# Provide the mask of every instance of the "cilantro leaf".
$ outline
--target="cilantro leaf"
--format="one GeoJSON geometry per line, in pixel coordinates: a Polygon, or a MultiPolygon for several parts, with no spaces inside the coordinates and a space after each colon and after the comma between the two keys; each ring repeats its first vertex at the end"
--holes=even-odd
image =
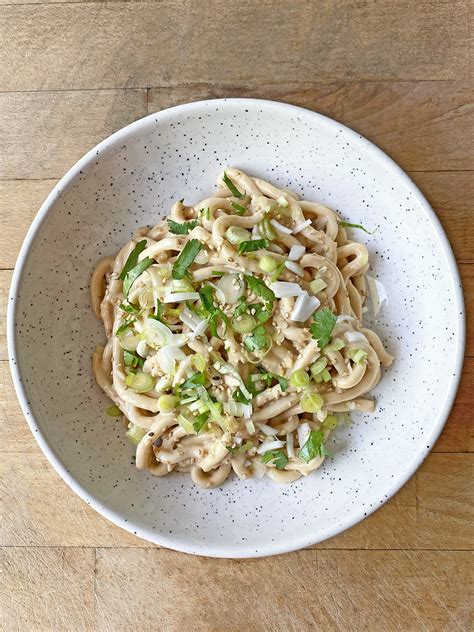
{"type": "Polygon", "coordinates": [[[246,336],[243,342],[245,346],[248,350],[252,352],[256,350],[263,350],[267,349],[270,343],[267,333],[265,329],[261,324],[252,331],[251,335],[246,336]]]}
{"type": "Polygon", "coordinates": [[[199,240],[191,239],[186,244],[173,265],[172,272],[172,278],[178,280],[184,278],[189,267],[193,262],[195,258],[202,248],[202,244],[199,240]]]}
{"type": "Polygon", "coordinates": [[[256,240],[246,240],[241,242],[238,247],[238,255],[249,252],[254,252],[263,248],[267,248],[269,244],[268,240],[264,239],[260,239],[256,240]]]}
{"type": "Polygon", "coordinates": [[[344,221],[337,221],[338,225],[344,228],[347,227],[360,229],[367,233],[367,234],[372,235],[374,231],[370,231],[365,228],[364,226],[360,224],[356,224],[344,221]]]}
{"type": "Polygon", "coordinates": [[[205,284],[199,291],[199,293],[203,307],[208,313],[213,313],[216,308],[214,304],[213,297],[213,290],[211,286],[205,284]]]}
{"type": "Polygon", "coordinates": [[[116,336],[118,336],[124,332],[134,323],[136,319],[134,318],[127,318],[129,319],[125,319],[122,323],[117,329],[115,333],[116,336]]]}
{"type": "Polygon", "coordinates": [[[334,327],[336,323],[337,317],[327,307],[318,311],[313,314],[313,322],[310,327],[310,331],[313,339],[317,340],[320,350],[328,344],[334,327]]]}
{"type": "Polygon", "coordinates": [[[193,423],[193,428],[198,435],[200,431],[208,420],[209,418],[209,413],[206,412],[201,414],[196,417],[194,422],[193,423]]]}
{"type": "Polygon", "coordinates": [[[223,180],[226,185],[234,197],[241,199],[245,197],[245,193],[241,193],[236,187],[233,182],[229,179],[226,173],[224,172],[223,180]]]}
{"type": "Polygon", "coordinates": [[[138,314],[140,311],[140,307],[137,305],[130,303],[123,303],[119,305],[120,309],[130,314],[138,314]]]}
{"type": "Polygon", "coordinates": [[[248,307],[251,314],[255,316],[259,324],[263,324],[269,320],[272,315],[273,311],[273,304],[268,304],[269,309],[261,304],[250,304],[248,307]]]}
{"type": "Polygon", "coordinates": [[[169,230],[172,234],[183,235],[189,234],[187,233],[198,225],[198,220],[194,220],[181,223],[176,222],[168,218],[167,223],[168,221],[169,230]]]}
{"type": "Polygon", "coordinates": [[[276,468],[281,470],[285,467],[288,462],[288,458],[285,453],[279,450],[274,450],[272,451],[268,451],[264,453],[261,459],[262,463],[267,463],[272,461],[276,468]]]}
{"type": "Polygon", "coordinates": [[[142,251],[146,248],[147,242],[146,240],[141,240],[143,241],[138,242],[129,255],[123,268],[118,278],[124,281],[127,274],[130,270],[136,266],[138,262],[138,258],[142,251]]]}
{"type": "Polygon", "coordinates": [[[127,297],[130,289],[133,284],[138,277],[148,268],[153,264],[153,259],[146,257],[135,265],[133,268],[128,271],[124,279],[123,284],[123,291],[125,298],[127,297]]]}
{"type": "Polygon", "coordinates": [[[278,374],[266,371],[264,367],[258,366],[257,368],[261,375],[261,379],[266,383],[267,387],[271,385],[271,380],[277,380],[279,384],[282,391],[286,391],[288,388],[288,382],[286,378],[278,374]]]}
{"type": "Polygon", "coordinates": [[[250,402],[243,394],[240,389],[237,389],[233,394],[233,398],[234,400],[244,404],[249,404],[250,402]]]}
{"type": "Polygon", "coordinates": [[[333,456],[330,451],[325,448],[324,443],[324,434],[322,430],[317,430],[315,431],[311,431],[309,436],[306,442],[299,451],[298,456],[307,463],[309,462],[318,456],[328,456],[332,458],[333,456]]]}
{"type": "Polygon", "coordinates": [[[243,454],[247,451],[253,447],[254,447],[252,442],[251,441],[247,441],[247,442],[240,446],[236,446],[232,447],[230,446],[226,446],[227,450],[231,453],[238,455],[243,454]]]}
{"type": "Polygon", "coordinates": [[[199,385],[204,385],[205,381],[205,376],[204,372],[197,372],[185,381],[180,387],[183,390],[192,389],[199,385]]]}
{"type": "Polygon", "coordinates": [[[260,279],[256,277],[245,275],[245,280],[249,289],[256,295],[264,299],[265,301],[273,303],[275,300],[275,295],[273,291],[260,279]]]}
{"type": "Polygon", "coordinates": [[[138,354],[124,350],[124,364],[128,367],[134,369],[143,366],[144,362],[144,358],[140,357],[138,354]]]}
{"type": "Polygon", "coordinates": [[[229,320],[226,314],[219,308],[215,305],[214,300],[213,290],[211,286],[205,284],[199,291],[200,298],[203,306],[203,310],[207,313],[207,317],[209,324],[210,331],[212,336],[220,338],[217,331],[219,319],[223,321],[225,326],[225,330],[226,332],[229,320]]]}
{"type": "Polygon", "coordinates": [[[246,210],[247,210],[246,207],[234,202],[231,202],[231,205],[234,210],[235,210],[237,215],[241,215],[245,214],[246,210]]]}

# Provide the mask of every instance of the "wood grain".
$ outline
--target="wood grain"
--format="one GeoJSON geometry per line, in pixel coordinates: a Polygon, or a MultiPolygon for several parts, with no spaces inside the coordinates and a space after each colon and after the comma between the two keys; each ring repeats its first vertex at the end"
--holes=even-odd
{"type": "Polygon", "coordinates": [[[283,556],[245,562],[195,558],[183,560],[182,555],[166,550],[130,550],[98,549],[97,554],[97,624],[99,630],[109,631],[156,629],[158,621],[161,629],[172,632],[189,629],[189,622],[193,620],[192,631],[242,630],[302,632],[312,630],[467,630],[469,626],[469,596],[458,587],[470,584],[472,555],[465,552],[406,552],[354,551],[349,552],[307,551],[283,556]]]}
{"type": "Polygon", "coordinates": [[[57,549],[51,548],[21,549],[9,548],[0,550],[0,629],[6,632],[66,632],[72,630],[76,632],[88,632],[94,629],[94,577],[95,553],[93,549],[57,549]]]}
{"type": "Polygon", "coordinates": [[[466,631],[474,628],[472,617],[473,480],[474,338],[474,83],[474,5],[467,0],[379,0],[272,0],[229,2],[225,0],[172,0],[111,2],[71,0],[0,0],[0,433],[0,621],[1,632],[135,631],[142,630],[214,632],[399,631],[466,631]],[[94,512],[73,493],[47,463],[23,419],[10,380],[5,342],[5,310],[10,271],[29,224],[52,186],[79,157],[110,133],[143,115],[177,103],[226,96],[265,98],[297,104],[336,118],[374,141],[406,170],[425,193],[446,230],[461,268],[468,316],[467,356],[458,396],[445,429],[422,467],[392,500],[359,525],[311,549],[275,558],[234,561],[191,557],[161,549],[124,532],[94,512]]]}
{"type": "MultiPolygon", "coordinates": [[[[472,87],[466,82],[355,82],[294,88],[264,86],[242,89],[202,86],[178,89],[150,90],[148,94],[142,90],[112,90],[26,93],[0,93],[0,117],[10,121],[0,137],[0,179],[37,179],[61,177],[72,164],[96,143],[126,124],[146,114],[178,103],[217,96],[260,96],[304,106],[335,118],[364,134],[386,151],[408,171],[463,170],[474,168],[474,108],[472,87]]],[[[463,205],[465,215],[471,209],[469,193],[474,189],[473,176],[472,172],[459,175],[446,190],[433,180],[428,183],[440,192],[440,201],[463,205]],[[461,193],[466,186],[466,191],[460,203],[461,193]]]]}
{"type": "MultiPolygon", "coordinates": [[[[210,98],[233,97],[261,97],[290,103],[316,111],[336,119],[366,136],[384,150],[406,170],[449,170],[474,168],[474,95],[471,82],[452,81],[394,82],[353,81],[327,84],[321,83],[300,85],[293,83],[281,85],[259,85],[240,87],[205,85],[155,89],[150,90],[148,100],[149,112],[185,102],[210,98]]],[[[474,187],[470,173],[470,188],[474,187]]]]}
{"type": "Polygon", "coordinates": [[[0,91],[82,88],[176,86],[196,81],[245,86],[262,82],[281,84],[296,78],[302,82],[342,79],[453,79],[467,76],[467,1],[396,2],[381,0],[377,2],[357,2],[345,0],[336,4],[329,0],[319,2],[275,0],[228,2],[224,0],[210,0],[203,4],[183,0],[157,3],[76,3],[4,6],[0,8],[0,19],[5,34],[0,41],[0,54],[4,69],[0,82],[0,91]]]}
{"type": "Polygon", "coordinates": [[[29,93],[21,95],[8,93],[0,94],[0,119],[10,121],[9,125],[2,133],[0,160],[0,172],[2,179],[43,178],[52,178],[60,176],[80,158],[85,152],[114,131],[146,114],[146,92],[141,90],[110,90],[90,92],[61,92],[29,93]]]}

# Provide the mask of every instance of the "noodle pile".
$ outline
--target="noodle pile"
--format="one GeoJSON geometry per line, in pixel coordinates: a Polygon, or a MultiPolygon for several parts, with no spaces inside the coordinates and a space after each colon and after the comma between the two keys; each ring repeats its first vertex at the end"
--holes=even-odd
{"type": "Polygon", "coordinates": [[[142,230],[114,256],[100,261],[91,278],[92,307],[104,325],[108,344],[96,348],[92,363],[97,382],[114,403],[108,413],[122,415],[128,428],[126,435],[136,446],[136,466],[160,477],[174,471],[189,472],[196,485],[209,488],[222,484],[232,470],[242,479],[266,475],[278,482],[289,483],[319,467],[329,452],[325,445],[329,435],[349,410],[374,411],[374,400],[367,396],[381,378],[381,366],[390,366],[392,359],[375,333],[361,324],[367,301],[368,250],[363,244],[348,239],[345,222],[333,211],[318,203],[299,200],[294,193],[277,187],[229,167],[220,181],[215,195],[193,206],[175,202],[168,220],[142,230]]]}

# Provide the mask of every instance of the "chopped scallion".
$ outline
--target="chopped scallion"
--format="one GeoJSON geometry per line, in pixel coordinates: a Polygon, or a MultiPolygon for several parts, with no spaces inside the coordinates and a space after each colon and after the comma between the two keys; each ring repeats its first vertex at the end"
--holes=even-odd
{"type": "Polygon", "coordinates": [[[226,173],[224,173],[223,180],[223,181],[226,185],[233,196],[239,198],[237,199],[241,199],[245,197],[245,193],[241,193],[234,184],[229,178],[226,173]]]}

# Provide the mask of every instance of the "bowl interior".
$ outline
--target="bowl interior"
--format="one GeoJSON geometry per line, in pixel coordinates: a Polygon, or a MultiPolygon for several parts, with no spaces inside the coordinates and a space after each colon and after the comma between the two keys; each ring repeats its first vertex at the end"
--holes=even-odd
{"type": "Polygon", "coordinates": [[[420,192],[392,161],[365,139],[330,119],[291,106],[251,100],[223,100],[181,106],[144,119],[108,139],[73,168],[48,199],[28,236],[14,280],[10,354],[24,411],[44,450],[66,480],[89,502],[120,525],[155,542],[185,551],[222,556],[264,555],[298,548],[324,539],[355,523],[383,503],[410,475],[430,449],[443,425],[455,393],[463,346],[462,303],[457,273],[445,236],[420,192]],[[153,224],[168,211],[172,202],[182,197],[193,203],[212,192],[220,171],[231,164],[339,210],[347,220],[378,230],[371,236],[361,232],[356,236],[369,246],[372,274],[383,282],[388,299],[373,326],[397,359],[375,390],[378,405],[374,415],[353,415],[353,424],[338,431],[330,447],[336,457],[309,477],[284,487],[265,479],[244,481],[232,477],[222,488],[207,491],[194,487],[188,475],[174,474],[160,479],[136,470],[121,425],[104,413],[108,403],[91,375],[91,353],[105,337],[89,306],[89,277],[97,259],[116,252],[138,226],[153,224]]]}

